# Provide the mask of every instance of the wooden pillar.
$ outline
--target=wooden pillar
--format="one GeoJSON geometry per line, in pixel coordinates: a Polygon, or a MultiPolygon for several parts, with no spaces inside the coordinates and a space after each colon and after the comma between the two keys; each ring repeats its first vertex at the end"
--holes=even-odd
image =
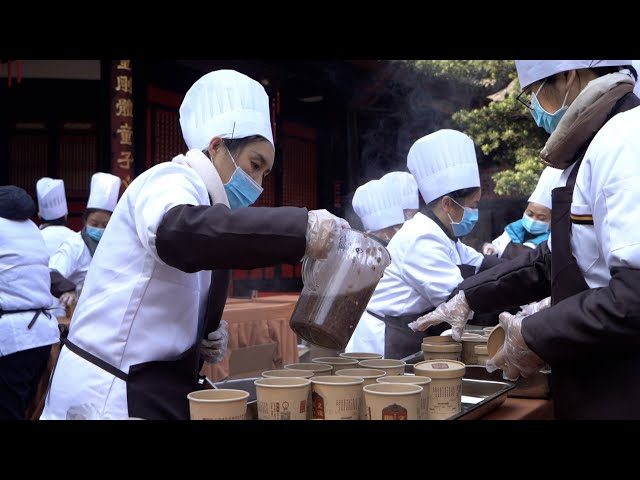
{"type": "Polygon", "coordinates": [[[131,60],[115,60],[111,62],[110,107],[111,173],[122,178],[121,194],[134,177],[134,171],[133,116],[133,98],[131,60]]]}

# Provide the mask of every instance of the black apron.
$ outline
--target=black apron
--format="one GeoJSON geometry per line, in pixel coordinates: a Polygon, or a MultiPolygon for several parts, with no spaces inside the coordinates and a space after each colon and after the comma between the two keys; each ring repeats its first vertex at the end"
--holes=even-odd
{"type": "MultiPolygon", "coordinates": [[[[422,313],[395,317],[389,316],[382,316],[368,310],[367,312],[385,323],[385,342],[384,357],[390,359],[402,359],[421,351],[422,342],[425,337],[432,336],[437,336],[452,326],[445,322],[430,327],[423,331],[412,331],[407,325],[420,317],[435,310],[435,307],[422,313]]],[[[465,279],[475,274],[476,267],[472,265],[458,265],[461,275],[465,279]]]]}
{"type": "Polygon", "coordinates": [[[231,274],[231,270],[214,270],[211,274],[211,286],[208,296],[204,322],[199,326],[196,343],[183,353],[171,360],[153,361],[131,365],[127,374],[107,363],[71,342],[63,336],[62,341],[66,347],[83,358],[126,382],[127,387],[128,416],[154,420],[188,420],[190,416],[187,395],[191,392],[208,387],[199,381],[199,372],[202,366],[200,358],[200,346],[205,332],[210,333],[218,328],[225,305],[231,274]]]}

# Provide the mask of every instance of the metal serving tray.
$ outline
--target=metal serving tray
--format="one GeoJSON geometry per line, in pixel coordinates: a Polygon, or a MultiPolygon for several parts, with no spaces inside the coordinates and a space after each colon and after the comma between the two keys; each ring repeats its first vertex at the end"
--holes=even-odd
{"type": "MultiPolygon", "coordinates": [[[[498,407],[506,400],[509,390],[515,388],[513,384],[506,382],[502,382],[479,380],[463,378],[462,383],[462,411],[458,414],[451,417],[450,420],[470,420],[479,418],[498,407]]],[[[249,392],[249,396],[247,406],[247,420],[258,420],[256,389],[254,384],[255,378],[240,379],[230,380],[213,383],[209,382],[213,388],[226,388],[243,390],[249,392]]],[[[408,373],[408,375],[413,375],[413,373],[408,373]]]]}

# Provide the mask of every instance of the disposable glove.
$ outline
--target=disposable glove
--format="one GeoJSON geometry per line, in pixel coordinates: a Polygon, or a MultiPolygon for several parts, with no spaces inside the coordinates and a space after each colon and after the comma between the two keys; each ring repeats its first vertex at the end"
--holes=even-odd
{"type": "Polygon", "coordinates": [[[467,321],[471,314],[473,313],[468,304],[463,290],[461,290],[452,298],[448,301],[440,305],[433,311],[420,317],[415,321],[407,325],[414,331],[423,331],[431,326],[446,322],[450,324],[452,328],[452,340],[460,342],[467,321]]]}
{"type": "Polygon", "coordinates": [[[482,247],[482,253],[486,255],[497,255],[498,251],[497,252],[497,247],[491,243],[484,243],[482,247]]]}
{"type": "Polygon", "coordinates": [[[350,228],[349,223],[345,220],[332,214],[324,209],[319,210],[312,210],[308,212],[308,222],[306,234],[306,244],[305,255],[315,259],[325,259],[341,229],[350,228]]]}
{"type": "MultiPolygon", "coordinates": [[[[505,332],[505,340],[501,349],[499,349],[495,356],[488,360],[486,364],[486,368],[489,373],[499,369],[503,370],[503,378],[513,381],[517,380],[520,375],[525,378],[534,374],[546,366],[545,361],[532,351],[528,347],[522,336],[521,331],[522,321],[530,315],[521,311],[514,315],[508,312],[504,312],[499,315],[499,323],[505,332]]],[[[530,304],[531,308],[536,308],[530,304]]]]}
{"type": "Polygon", "coordinates": [[[227,352],[228,342],[228,324],[225,320],[221,320],[219,327],[215,331],[208,334],[207,339],[202,339],[201,351],[200,356],[208,363],[216,363],[222,360],[227,352]]]}

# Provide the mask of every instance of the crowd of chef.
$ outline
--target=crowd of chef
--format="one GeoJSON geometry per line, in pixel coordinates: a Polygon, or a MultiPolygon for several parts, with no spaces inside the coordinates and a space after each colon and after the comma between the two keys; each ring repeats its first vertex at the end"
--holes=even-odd
{"type": "MultiPolygon", "coordinates": [[[[17,185],[0,186],[0,419],[23,419],[34,398],[36,387],[47,367],[51,346],[63,342],[51,379],[40,419],[189,419],[188,393],[194,391],[203,362],[218,362],[224,357],[229,337],[222,315],[232,270],[299,262],[304,256],[325,259],[347,221],[326,211],[294,207],[251,207],[262,192],[263,179],[273,168],[275,153],[268,96],[260,83],[235,70],[217,70],[204,75],[189,88],[180,107],[180,125],[188,151],[141,173],[121,194],[120,178],[103,172],[93,174],[81,232],[66,227],[68,212],[63,179],[43,178],[36,183],[37,202],[17,185]],[[70,329],[59,329],[57,321],[72,309],[70,329]]],[[[506,225],[503,233],[477,250],[462,242],[478,222],[482,193],[474,141],[466,134],[449,128],[426,132],[407,151],[406,170],[390,172],[358,187],[351,203],[365,231],[385,244],[392,258],[344,350],[377,353],[396,360],[420,351],[424,337],[449,332],[459,342],[466,324],[501,325],[505,332],[505,344],[486,365],[511,380],[550,368],[555,418],[566,419],[640,418],[640,381],[636,380],[640,361],[640,230],[636,229],[640,211],[640,100],[634,92],[638,75],[631,60],[519,60],[515,62],[521,89],[517,98],[549,136],[539,158],[545,167],[521,217],[506,225]]]]}

